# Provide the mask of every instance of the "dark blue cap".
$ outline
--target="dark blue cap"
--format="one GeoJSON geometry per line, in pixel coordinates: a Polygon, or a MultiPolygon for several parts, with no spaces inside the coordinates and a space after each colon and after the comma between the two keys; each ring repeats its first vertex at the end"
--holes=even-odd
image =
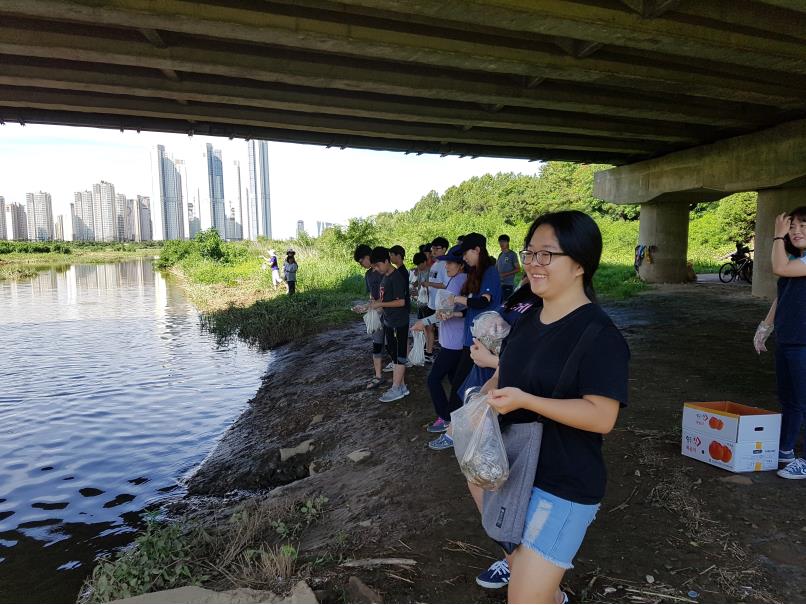
{"type": "Polygon", "coordinates": [[[459,263],[463,263],[463,257],[460,244],[455,246],[451,247],[447,254],[438,256],[436,260],[443,261],[454,262],[459,263]]]}

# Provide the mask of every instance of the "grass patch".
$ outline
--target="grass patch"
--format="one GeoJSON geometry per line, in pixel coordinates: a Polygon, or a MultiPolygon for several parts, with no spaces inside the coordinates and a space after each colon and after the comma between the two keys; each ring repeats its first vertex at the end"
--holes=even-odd
{"type": "MultiPolygon", "coordinates": [[[[78,603],[99,603],[187,585],[202,585],[215,590],[246,588],[266,590],[290,585],[295,574],[305,572],[309,565],[301,556],[297,544],[304,531],[325,515],[328,499],[322,496],[314,496],[307,499],[286,504],[265,500],[247,500],[226,511],[205,511],[170,522],[160,522],[154,514],[145,516],[146,525],[131,547],[117,556],[101,559],[82,588],[78,603]]],[[[310,557],[313,562],[322,559],[319,555],[310,557]]]]}

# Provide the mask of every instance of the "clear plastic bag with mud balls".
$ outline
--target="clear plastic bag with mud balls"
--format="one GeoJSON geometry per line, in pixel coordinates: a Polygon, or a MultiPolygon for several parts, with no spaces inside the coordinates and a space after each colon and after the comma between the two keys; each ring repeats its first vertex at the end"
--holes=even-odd
{"type": "Polygon", "coordinates": [[[453,431],[454,447],[460,463],[460,468],[469,482],[488,491],[494,491],[500,488],[509,477],[509,464],[499,425],[496,411],[488,405],[486,395],[472,392],[462,410],[466,408],[465,413],[457,416],[455,411],[451,416],[453,431]]]}
{"type": "Polygon", "coordinates": [[[511,327],[501,315],[494,311],[488,311],[478,315],[474,320],[471,329],[472,336],[476,338],[491,352],[495,355],[499,355],[502,343],[505,337],[509,334],[511,327]]]}

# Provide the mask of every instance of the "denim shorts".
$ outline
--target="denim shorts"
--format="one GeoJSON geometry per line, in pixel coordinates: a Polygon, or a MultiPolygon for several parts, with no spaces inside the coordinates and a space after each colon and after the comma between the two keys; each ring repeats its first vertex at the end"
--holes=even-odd
{"type": "Polygon", "coordinates": [[[548,562],[564,569],[573,569],[572,559],[576,556],[589,526],[595,518],[600,506],[599,504],[590,505],[580,504],[563,499],[534,487],[528,506],[522,544],[537,553],[548,562]]]}

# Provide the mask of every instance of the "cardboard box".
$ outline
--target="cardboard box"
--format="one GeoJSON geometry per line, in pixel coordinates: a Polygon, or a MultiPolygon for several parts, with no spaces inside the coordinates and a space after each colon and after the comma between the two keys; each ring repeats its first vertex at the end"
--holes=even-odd
{"type": "Polygon", "coordinates": [[[781,418],[779,413],[727,401],[714,402],[692,402],[684,403],[681,452],[685,455],[733,472],[744,472],[774,470],[778,469],[778,449],[781,418]]]}

